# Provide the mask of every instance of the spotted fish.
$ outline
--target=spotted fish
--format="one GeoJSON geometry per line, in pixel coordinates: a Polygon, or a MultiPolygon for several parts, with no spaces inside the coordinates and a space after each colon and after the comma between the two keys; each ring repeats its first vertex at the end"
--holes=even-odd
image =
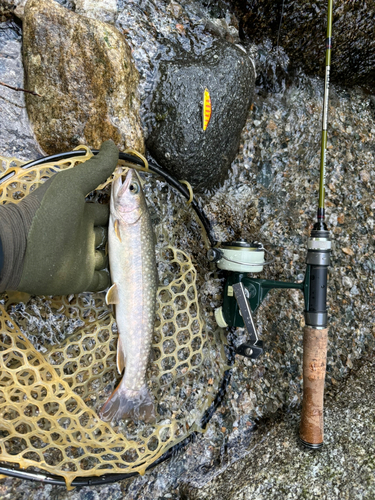
{"type": "Polygon", "coordinates": [[[125,370],[122,380],[100,411],[100,417],[105,421],[117,421],[124,418],[149,422],[154,420],[154,406],[146,384],[146,370],[150,353],[154,323],[157,285],[157,273],[153,231],[139,177],[135,170],[130,169],[123,183],[121,175],[112,184],[108,238],[108,245],[111,279],[113,284],[107,293],[106,300],[108,304],[115,304],[115,314],[119,334],[117,350],[117,367],[120,374],[125,370]]]}

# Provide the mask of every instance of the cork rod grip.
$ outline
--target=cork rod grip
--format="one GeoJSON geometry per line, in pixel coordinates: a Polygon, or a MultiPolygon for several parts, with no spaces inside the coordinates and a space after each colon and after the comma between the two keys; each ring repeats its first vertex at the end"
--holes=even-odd
{"type": "Polygon", "coordinates": [[[306,326],[304,327],[303,350],[303,400],[300,430],[300,438],[304,445],[310,448],[317,449],[323,445],[323,407],[324,385],[326,370],[327,345],[328,329],[316,329],[306,326]]]}

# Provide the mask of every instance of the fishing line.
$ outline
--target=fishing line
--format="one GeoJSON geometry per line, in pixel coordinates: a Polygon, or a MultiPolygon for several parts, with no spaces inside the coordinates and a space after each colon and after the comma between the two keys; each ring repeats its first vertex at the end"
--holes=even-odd
{"type": "Polygon", "coordinates": [[[283,18],[284,10],[284,4],[285,0],[283,0],[282,5],[281,15],[280,20],[278,32],[277,45],[277,50],[279,47],[279,39],[281,28],[283,18]]]}

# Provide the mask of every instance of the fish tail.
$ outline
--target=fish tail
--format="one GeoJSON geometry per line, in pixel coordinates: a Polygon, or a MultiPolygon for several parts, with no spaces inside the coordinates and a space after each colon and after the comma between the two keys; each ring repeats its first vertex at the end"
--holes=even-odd
{"type": "Polygon", "coordinates": [[[130,418],[143,421],[147,423],[151,423],[155,421],[155,416],[154,405],[146,385],[137,391],[127,388],[124,383],[124,377],[115,390],[108,399],[98,414],[103,421],[112,421],[116,422],[121,419],[130,418]]]}

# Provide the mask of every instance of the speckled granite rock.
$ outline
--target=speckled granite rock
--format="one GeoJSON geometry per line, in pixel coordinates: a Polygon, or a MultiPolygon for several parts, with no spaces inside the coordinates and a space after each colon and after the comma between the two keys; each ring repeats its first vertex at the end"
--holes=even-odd
{"type": "Polygon", "coordinates": [[[151,109],[155,116],[155,124],[147,140],[147,146],[152,156],[179,179],[186,179],[195,187],[213,187],[224,179],[238,150],[240,135],[250,107],[255,78],[255,69],[254,64],[245,51],[232,44],[222,41],[216,43],[197,57],[190,53],[177,54],[172,60],[161,64],[160,69],[161,76],[152,102],[151,109]],[[202,125],[203,93],[206,87],[210,92],[212,107],[212,116],[205,132],[202,125]]]}
{"type": "Polygon", "coordinates": [[[18,17],[22,18],[24,13],[24,8],[26,1],[27,0],[3,0],[0,4],[0,18],[3,22],[6,19],[1,19],[1,16],[8,17],[11,15],[14,15],[18,17]]]}
{"type": "Polygon", "coordinates": [[[23,48],[25,70],[27,77],[27,84],[38,92],[43,97],[27,96],[26,100],[28,112],[38,141],[43,149],[50,154],[67,150],[80,144],[86,144],[97,149],[103,141],[111,138],[121,150],[131,147],[142,152],[144,148],[139,115],[139,100],[137,91],[138,74],[132,62],[130,49],[122,35],[110,25],[70,12],[52,0],[29,0],[25,9],[23,48]]]}

